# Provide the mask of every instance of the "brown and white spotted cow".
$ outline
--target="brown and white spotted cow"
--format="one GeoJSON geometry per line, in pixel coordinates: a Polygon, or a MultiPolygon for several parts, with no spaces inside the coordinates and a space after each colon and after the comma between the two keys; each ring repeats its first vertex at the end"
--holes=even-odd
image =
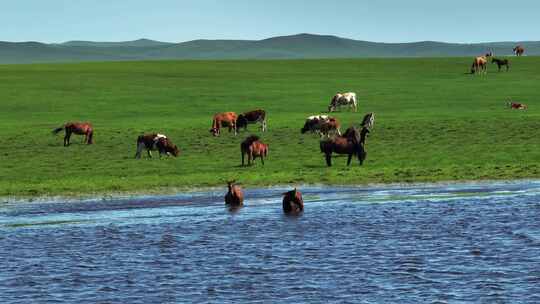
{"type": "Polygon", "coordinates": [[[222,113],[218,113],[214,115],[212,123],[212,127],[209,131],[215,136],[219,136],[221,127],[228,127],[230,133],[233,129],[235,137],[237,134],[237,128],[236,124],[237,118],[237,114],[234,112],[224,112],[222,113]]]}
{"type": "Polygon", "coordinates": [[[315,115],[307,117],[307,118],[303,127],[301,130],[302,135],[303,134],[307,132],[315,133],[319,133],[320,131],[321,125],[329,120],[329,116],[327,115],[315,115]]]}
{"type": "Polygon", "coordinates": [[[137,150],[135,158],[140,158],[142,153],[143,149],[146,149],[149,157],[152,157],[151,151],[155,150],[159,151],[159,155],[161,159],[162,154],[168,155],[172,155],[176,157],[180,154],[178,147],[171,142],[165,135],[156,133],[147,134],[141,135],[137,138],[137,150]]]}
{"type": "Polygon", "coordinates": [[[266,114],[265,110],[260,109],[256,109],[256,110],[251,111],[240,114],[236,122],[236,126],[238,129],[243,128],[247,130],[248,123],[249,124],[261,123],[261,129],[264,133],[267,129],[266,114]]]}
{"type": "Polygon", "coordinates": [[[338,93],[334,95],[329,106],[328,107],[328,111],[331,112],[335,111],[338,107],[345,106],[349,106],[355,113],[357,110],[357,100],[356,93],[352,92],[349,92],[345,93],[338,93]]]}
{"type": "Polygon", "coordinates": [[[328,121],[323,122],[320,127],[320,133],[321,137],[330,137],[331,134],[341,136],[340,125],[341,127],[339,120],[333,117],[329,117],[328,121]]]}

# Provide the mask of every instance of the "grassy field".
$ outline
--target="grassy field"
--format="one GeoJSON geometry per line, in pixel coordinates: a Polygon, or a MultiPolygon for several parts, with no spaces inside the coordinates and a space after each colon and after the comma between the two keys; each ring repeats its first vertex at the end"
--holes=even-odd
{"type": "MultiPolygon", "coordinates": [[[[228,179],[236,179],[246,186],[322,183],[329,184],[349,184],[494,179],[540,178],[540,89],[540,57],[512,58],[512,71],[498,74],[492,65],[487,76],[466,75],[471,58],[265,61],[179,61],[22,65],[0,65],[0,196],[69,195],[116,192],[150,192],[221,185],[228,179]],[[361,168],[356,161],[351,167],[345,167],[346,157],[334,158],[334,167],[328,169],[319,150],[317,135],[300,135],[305,116],[325,112],[331,96],[338,91],[356,91],[359,97],[359,113],[344,111],[335,114],[345,127],[360,121],[365,112],[376,112],[375,127],[367,142],[368,158],[361,168]],[[264,167],[260,163],[248,168],[240,167],[239,143],[249,134],[243,132],[237,137],[225,133],[214,139],[209,132],[212,114],[222,111],[241,112],[261,107],[267,110],[269,129],[261,138],[270,145],[270,155],[264,167]],[[178,159],[134,159],[136,137],[143,132],[158,131],[167,134],[183,151],[178,159]],[[75,135],[69,148],[62,147],[62,135],[53,136],[50,131],[67,121],[92,121],[95,127],[95,145],[81,145],[82,137],[75,135]],[[529,105],[529,111],[509,111],[503,105],[509,97],[529,105]]],[[[250,133],[259,133],[256,127],[250,125],[250,133]]]]}

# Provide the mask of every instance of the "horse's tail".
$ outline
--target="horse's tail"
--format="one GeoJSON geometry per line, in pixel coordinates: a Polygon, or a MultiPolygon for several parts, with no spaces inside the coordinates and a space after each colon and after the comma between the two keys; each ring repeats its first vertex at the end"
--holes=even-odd
{"type": "Polygon", "coordinates": [[[51,132],[56,135],[57,134],[63,130],[65,129],[65,125],[62,126],[57,128],[56,128],[51,132]]]}

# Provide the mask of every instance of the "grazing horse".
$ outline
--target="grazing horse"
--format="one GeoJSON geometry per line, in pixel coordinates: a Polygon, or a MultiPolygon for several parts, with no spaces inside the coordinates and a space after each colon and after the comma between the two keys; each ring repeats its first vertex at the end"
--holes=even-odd
{"type": "Polygon", "coordinates": [[[506,71],[508,71],[510,66],[509,61],[508,59],[503,59],[493,58],[492,61],[492,63],[496,63],[498,67],[498,71],[500,72],[501,68],[501,66],[506,66],[506,71]]]}
{"type": "Polygon", "coordinates": [[[72,133],[79,135],[85,135],[83,143],[93,144],[93,127],[91,123],[85,122],[69,122],[60,127],[53,130],[53,134],[57,134],[63,130],[65,130],[64,142],[64,146],[70,146],[70,138],[72,133]]]}
{"type": "Polygon", "coordinates": [[[248,157],[248,165],[251,165],[251,161],[253,161],[258,157],[260,158],[263,165],[264,165],[264,159],[268,154],[268,145],[261,142],[259,137],[255,135],[249,135],[241,144],[241,152],[242,166],[244,166],[245,155],[249,156],[248,157]]]}
{"type": "Polygon", "coordinates": [[[212,123],[212,127],[209,131],[215,136],[219,136],[221,127],[228,127],[230,133],[233,129],[235,137],[237,134],[237,126],[236,128],[237,114],[234,112],[224,112],[222,113],[218,113],[214,115],[212,123]]]}
{"type": "Polygon", "coordinates": [[[181,153],[177,146],[172,143],[165,135],[156,133],[151,133],[138,136],[137,141],[137,150],[134,158],[140,158],[142,153],[143,149],[147,149],[148,157],[152,158],[151,150],[155,150],[159,151],[160,159],[163,154],[168,155],[172,155],[176,157],[181,153]]]}
{"type": "Polygon", "coordinates": [[[372,129],[374,125],[375,114],[372,112],[365,115],[361,123],[361,127],[364,128],[372,129]]]}
{"type": "Polygon", "coordinates": [[[333,97],[329,106],[328,107],[328,112],[332,112],[336,110],[338,107],[345,106],[349,106],[355,113],[357,110],[357,102],[356,93],[352,92],[349,92],[345,93],[337,93],[333,97]]]}
{"type": "Polygon", "coordinates": [[[482,74],[486,74],[487,72],[487,58],[484,56],[480,56],[475,58],[471,67],[471,74],[479,73],[482,74]]]}
{"type": "Polygon", "coordinates": [[[266,114],[265,110],[259,109],[251,111],[247,112],[246,112],[239,115],[236,121],[236,126],[238,129],[243,128],[247,130],[248,123],[249,124],[261,123],[261,129],[264,133],[267,129],[266,114]]]}
{"type": "Polygon", "coordinates": [[[235,208],[240,207],[243,205],[244,195],[242,190],[241,187],[236,184],[234,180],[232,181],[227,181],[228,187],[228,191],[225,196],[225,203],[232,208],[235,208]]]}
{"type": "Polygon", "coordinates": [[[298,215],[302,213],[304,209],[304,204],[301,192],[299,192],[295,187],[294,190],[283,193],[284,197],[283,198],[282,204],[284,213],[288,215],[298,215]]]}
{"type": "Polygon", "coordinates": [[[507,107],[509,107],[511,109],[524,110],[528,109],[528,106],[526,104],[520,103],[511,102],[507,102],[507,107]]]}
{"type": "Polygon", "coordinates": [[[523,46],[519,45],[515,47],[514,46],[513,51],[516,56],[522,56],[525,50],[523,46]]]}
{"type": "Polygon", "coordinates": [[[348,154],[347,166],[350,165],[353,155],[357,156],[361,166],[367,155],[367,153],[364,148],[366,136],[370,131],[366,128],[362,128],[362,131],[358,131],[356,127],[352,127],[347,129],[343,136],[340,136],[320,142],[320,149],[325,155],[327,166],[331,166],[331,157],[332,153],[343,154],[348,154]]]}

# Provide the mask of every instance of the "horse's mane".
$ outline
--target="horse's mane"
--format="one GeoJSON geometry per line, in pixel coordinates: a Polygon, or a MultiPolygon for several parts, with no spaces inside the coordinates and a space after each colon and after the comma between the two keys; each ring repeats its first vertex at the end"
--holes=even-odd
{"type": "Polygon", "coordinates": [[[247,137],[243,142],[243,144],[245,144],[249,146],[250,145],[254,142],[259,140],[260,138],[256,135],[251,135],[247,137]]]}

